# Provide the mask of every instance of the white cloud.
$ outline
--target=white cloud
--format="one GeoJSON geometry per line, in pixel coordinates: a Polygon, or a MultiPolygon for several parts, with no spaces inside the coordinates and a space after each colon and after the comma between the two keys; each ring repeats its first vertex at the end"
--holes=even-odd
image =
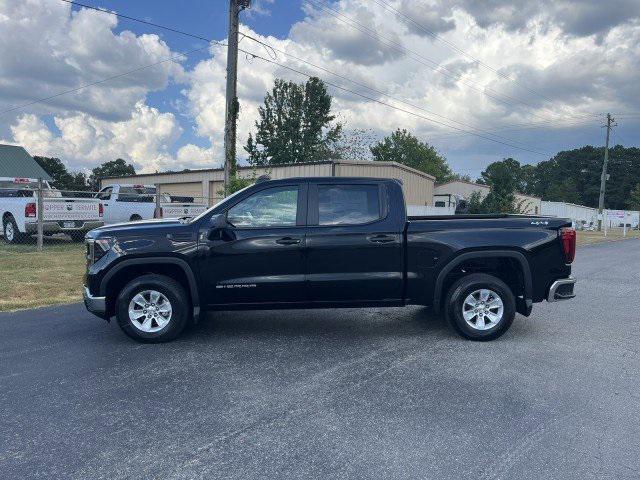
{"type": "Polygon", "coordinates": [[[220,156],[213,148],[203,148],[192,144],[188,144],[183,146],[177,151],[176,162],[181,168],[213,168],[220,167],[222,164],[220,156]]]}
{"type": "Polygon", "coordinates": [[[137,171],[146,172],[184,167],[192,163],[187,161],[188,156],[182,155],[185,165],[178,165],[169,151],[183,132],[172,113],[162,113],[141,103],[136,104],[129,119],[116,122],[101,120],[83,113],[65,117],[55,117],[55,124],[60,133],[53,132],[33,114],[24,114],[11,129],[14,140],[34,155],[57,156],[65,159],[71,166],[89,169],[105,161],[121,158],[133,163],[137,171]]]}
{"type": "MultiPolygon", "coordinates": [[[[334,113],[351,128],[367,129],[379,136],[398,128],[407,128],[424,139],[446,147],[445,155],[464,155],[482,159],[517,153],[512,149],[472,137],[458,137],[443,144],[436,139],[452,130],[360,97],[357,92],[443,122],[451,122],[424,110],[486,130],[514,127],[514,123],[546,122],[548,127],[529,134],[503,133],[542,148],[558,127],[571,124],[585,112],[640,110],[640,24],[635,1],[615,0],[626,16],[606,12],[606,2],[493,0],[489,2],[426,0],[419,2],[384,0],[452,43],[466,49],[467,56],[428,35],[410,21],[369,0],[342,0],[330,3],[342,15],[353,17],[385,45],[309,3],[304,3],[306,18],[293,26],[287,39],[262,36],[242,26],[241,30],[281,50],[357,81],[360,86],[244,39],[240,48],[345,87],[356,93],[328,87],[334,98],[334,113]],[[367,89],[364,84],[416,106],[411,107],[367,89]],[[391,48],[388,38],[400,46],[391,48]],[[499,75],[481,63],[495,67],[499,75]]],[[[13,141],[23,143],[34,152],[60,156],[72,166],[90,167],[118,156],[131,160],[142,170],[208,167],[223,160],[226,47],[212,46],[210,56],[185,73],[179,65],[168,63],[30,109],[8,122],[13,141]],[[201,138],[186,144],[175,115],[144,104],[147,92],[163,89],[172,81],[185,83],[181,97],[166,103],[181,106],[181,115],[193,123],[193,134],[201,138]],[[43,112],[54,111],[55,128],[45,125],[43,112]]],[[[0,34],[6,41],[0,51],[0,101],[9,105],[46,95],[172,55],[171,49],[157,35],[135,35],[130,32],[114,33],[116,19],[98,12],[81,11],[72,15],[68,7],[56,0],[0,3],[0,34]]],[[[253,127],[264,96],[277,77],[303,82],[305,78],[277,65],[240,53],[238,84],[240,107],[237,151],[241,159],[245,156],[242,146],[253,127]]]]}
{"type": "MultiPolygon", "coordinates": [[[[103,13],[84,9],[71,13],[71,5],[55,0],[0,1],[0,37],[2,41],[0,52],[0,103],[9,108],[31,101],[35,98],[43,98],[165,59],[176,55],[157,35],[136,35],[128,31],[116,34],[117,18],[103,13]]],[[[128,117],[135,104],[144,99],[149,91],[164,89],[172,77],[182,78],[182,68],[177,62],[167,62],[70,94],[61,96],[29,108],[32,113],[64,113],[75,110],[84,112],[103,119],[120,120],[128,117]]]]}

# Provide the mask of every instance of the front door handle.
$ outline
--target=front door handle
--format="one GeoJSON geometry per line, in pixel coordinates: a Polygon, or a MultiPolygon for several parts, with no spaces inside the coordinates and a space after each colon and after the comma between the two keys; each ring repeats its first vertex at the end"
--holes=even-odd
{"type": "Polygon", "coordinates": [[[283,245],[293,245],[301,243],[301,239],[299,238],[288,237],[284,237],[274,241],[278,244],[283,245]]]}
{"type": "Polygon", "coordinates": [[[395,241],[395,237],[392,235],[380,234],[376,234],[378,235],[374,235],[367,237],[368,241],[372,243],[389,243],[395,241]]]}

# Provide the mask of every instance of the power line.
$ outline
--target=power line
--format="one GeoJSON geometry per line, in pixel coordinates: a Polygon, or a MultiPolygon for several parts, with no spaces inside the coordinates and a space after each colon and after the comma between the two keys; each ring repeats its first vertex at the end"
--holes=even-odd
{"type": "MultiPolygon", "coordinates": [[[[541,152],[500,141],[484,135],[473,132],[469,132],[461,128],[438,121],[412,111],[401,108],[380,100],[325,80],[324,83],[338,89],[369,100],[388,107],[423,119],[432,123],[438,124],[456,130],[466,132],[478,137],[513,148],[544,156],[548,156],[550,154],[541,152]]],[[[314,76],[309,74],[272,60],[260,56],[242,49],[238,50],[252,57],[278,66],[294,72],[300,75],[311,79],[314,76]]]]}
{"type": "MultiPolygon", "coordinates": [[[[509,128],[502,128],[489,131],[492,132],[522,131],[531,130],[549,128],[552,126],[549,122],[541,123],[523,124],[528,126],[509,128]]],[[[579,121],[574,123],[564,124],[559,127],[564,128],[585,127],[590,126],[599,128],[599,125],[587,120],[579,121]]],[[[467,133],[438,133],[429,137],[431,138],[444,139],[457,137],[467,135],[467,133]]]]}
{"type": "MultiPolygon", "coordinates": [[[[303,59],[291,53],[272,46],[252,36],[239,32],[247,39],[255,42],[274,52],[280,53],[325,72],[348,81],[361,87],[365,88],[392,99],[431,114],[485,133],[492,133],[470,125],[452,119],[437,113],[403,100],[399,99],[381,91],[342,75],[303,59]]],[[[530,128],[545,128],[551,124],[547,121],[543,122],[516,123],[511,125],[514,127],[524,127],[533,126],[530,128]]],[[[573,123],[562,125],[564,127],[569,127],[589,124],[596,120],[577,120],[573,123]]],[[[495,131],[520,130],[529,128],[509,128],[507,129],[501,129],[495,131]]],[[[452,136],[460,134],[443,134],[452,136]]],[[[506,138],[510,141],[516,141],[506,138]]]]}
{"type": "MultiPolygon", "coordinates": [[[[329,85],[340,90],[356,95],[374,102],[446,127],[463,132],[500,144],[532,153],[547,156],[548,154],[527,148],[519,147],[510,143],[503,142],[487,136],[460,128],[393,105],[333,83],[324,81],[329,85]]],[[[62,1],[116,16],[196,38],[212,43],[222,44],[216,41],[168,27],[138,19],[137,18],[100,9],[77,2],[69,0],[62,0],[62,1]]],[[[168,59],[145,66],[117,75],[51,96],[44,99],[40,99],[30,103],[33,104],[72,92],[119,77],[129,74],[142,69],[147,68],[172,59],[168,59]]],[[[289,70],[309,78],[311,75],[280,63],[260,56],[242,49],[237,49],[244,53],[253,57],[289,70]]],[[[273,47],[252,37],[243,34],[243,36],[255,41],[272,50],[276,50],[273,47]]],[[[362,84],[360,85],[387,97],[394,98],[384,93],[362,84]]],[[[430,112],[455,123],[463,124],[462,123],[434,113],[430,112]]],[[[351,80],[328,70],[323,69],[329,73],[346,79],[351,80]]],[[[298,60],[311,65],[317,68],[322,68],[303,60],[298,58],[298,60]]],[[[426,110],[414,105],[402,102],[416,108],[426,110]]],[[[505,137],[501,137],[488,133],[488,134],[511,141],[505,137]]],[[[208,46],[193,50],[196,51],[209,47],[208,46]]],[[[13,109],[22,108],[29,105],[23,105],[13,109]]]]}
{"type": "MultiPolygon", "coordinates": [[[[401,16],[434,38],[440,41],[458,53],[459,53],[470,59],[501,77],[513,82],[529,92],[553,102],[556,101],[537,91],[530,88],[519,81],[502,72],[472,55],[455,44],[447,40],[418,22],[409,15],[393,7],[383,0],[373,0],[376,4],[401,16]]],[[[592,116],[599,116],[596,114],[582,113],[578,115],[572,115],[577,117],[592,116]]]]}
{"type": "Polygon", "coordinates": [[[371,91],[400,103],[425,112],[471,129],[509,141],[530,147],[525,143],[495,134],[491,132],[450,118],[393,96],[367,85],[340,74],[334,72],[328,69],[303,59],[283,50],[274,47],[251,36],[245,34],[244,37],[260,44],[274,51],[290,57],[296,60],[304,63],[324,72],[342,79],[360,87],[365,88],[371,91]]]}
{"type": "MultiPolygon", "coordinates": [[[[260,44],[269,49],[289,56],[299,61],[310,65],[325,72],[348,81],[362,87],[370,90],[416,109],[421,110],[449,121],[498,138],[501,138],[509,142],[514,142],[529,147],[527,144],[498,135],[449,118],[416,105],[393,97],[383,92],[353,80],[345,76],[336,73],[298,57],[285,51],[276,48],[252,36],[240,33],[243,37],[260,44]]],[[[112,15],[141,23],[210,42],[215,42],[214,40],[170,27],[146,21],[127,15],[102,9],[71,0],[62,0],[64,2],[90,9],[103,13],[112,15]]],[[[470,135],[474,132],[468,132],[470,135]]],[[[62,93],[57,96],[64,94],[62,93]]]]}
{"type": "Polygon", "coordinates": [[[185,53],[165,58],[159,61],[108,77],[67,90],[56,94],[31,101],[27,103],[16,106],[0,111],[0,116],[13,111],[14,111],[39,103],[43,103],[49,100],[93,86],[115,79],[123,77],[167,62],[179,60],[191,54],[205,49],[209,47],[208,45],[189,51],[185,53]]]}
{"type": "MultiPolygon", "coordinates": [[[[516,102],[535,110],[535,109],[540,108],[527,102],[494,90],[485,86],[477,87],[471,82],[462,80],[461,74],[413,50],[407,48],[393,40],[368,27],[360,22],[331,7],[325,5],[316,0],[306,0],[310,3],[321,9],[341,22],[361,32],[370,37],[380,44],[390,47],[402,54],[408,52],[415,56],[409,58],[433,70],[437,73],[450,77],[459,82],[480,93],[500,102],[514,107],[516,102]],[[441,71],[445,69],[448,73],[441,71]],[[386,39],[383,42],[381,38],[386,39]]],[[[543,120],[550,120],[534,112],[532,115],[543,120]]],[[[548,110],[548,107],[541,107],[548,110]]],[[[551,112],[555,115],[559,114],[551,112]]]]}
{"type": "MultiPolygon", "coordinates": [[[[64,2],[98,11],[99,12],[115,16],[159,28],[176,33],[206,41],[212,43],[221,43],[208,38],[163,25],[143,20],[127,15],[102,9],[89,5],[83,3],[70,0],[62,0],[64,2]]],[[[389,95],[340,75],[336,73],[295,56],[285,51],[277,49],[270,45],[252,36],[239,32],[243,37],[260,44],[269,50],[287,55],[301,62],[306,63],[314,67],[363,87],[390,98],[394,98],[389,95]]],[[[396,100],[429,113],[468,127],[475,129],[476,128],[441,115],[401,100],[395,99],[396,100]]],[[[436,68],[438,63],[432,62],[436,68]]],[[[515,141],[524,145],[522,142],[515,141]]],[[[488,96],[496,98],[490,95],[488,96]]],[[[481,129],[476,130],[483,131],[481,129]]]]}
{"type": "Polygon", "coordinates": [[[214,41],[199,35],[190,33],[170,27],[169,27],[126,15],[89,5],[80,2],[69,0],[60,0],[69,4],[111,15],[158,28],[201,40],[205,41],[209,43],[214,41]]]}

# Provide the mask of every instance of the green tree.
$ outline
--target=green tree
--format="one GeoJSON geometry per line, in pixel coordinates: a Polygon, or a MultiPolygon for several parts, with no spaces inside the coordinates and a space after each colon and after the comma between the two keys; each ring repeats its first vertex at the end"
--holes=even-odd
{"type": "Polygon", "coordinates": [[[331,113],[332,98],[327,92],[325,85],[320,79],[313,77],[303,84],[298,84],[280,79],[276,79],[273,90],[265,96],[263,105],[259,107],[259,120],[255,123],[257,132],[249,135],[245,149],[249,155],[249,163],[257,166],[316,161],[327,159],[333,156],[342,131],[341,123],[331,124],[335,118],[331,113]]]}
{"type": "Polygon", "coordinates": [[[371,147],[375,140],[373,133],[371,129],[353,129],[349,130],[343,130],[342,134],[336,146],[335,159],[358,160],[371,160],[371,147]]]}
{"type": "Polygon", "coordinates": [[[479,191],[472,192],[467,200],[467,213],[472,214],[483,214],[488,213],[483,202],[481,194],[479,191]]]}
{"type": "Polygon", "coordinates": [[[59,158],[52,157],[34,156],[34,158],[39,165],[53,178],[52,185],[62,191],[86,191],[88,188],[86,176],[83,172],[69,172],[63,163],[59,158]]]}
{"type": "MultiPolygon", "coordinates": [[[[545,200],[563,201],[566,196],[563,184],[567,179],[571,179],[575,185],[569,185],[569,196],[576,199],[575,203],[597,208],[599,198],[600,178],[604,152],[602,147],[585,146],[574,150],[558,152],[553,158],[537,164],[535,170],[535,191],[527,192],[541,197],[545,200]]],[[[622,209],[626,208],[630,193],[640,181],[640,148],[617,145],[610,149],[608,171],[610,178],[607,183],[607,188],[605,200],[605,208],[622,209]]]]}
{"type": "Polygon", "coordinates": [[[627,205],[630,209],[640,211],[640,184],[639,182],[631,192],[628,200],[627,205]]]}
{"type": "Polygon", "coordinates": [[[396,131],[371,147],[371,152],[375,161],[394,161],[408,166],[431,175],[435,176],[438,183],[442,183],[450,181],[453,177],[453,173],[447,164],[446,159],[439,154],[436,149],[425,142],[422,142],[416,137],[403,128],[403,130],[397,129],[396,131]]]}
{"type": "Polygon", "coordinates": [[[132,165],[125,162],[125,160],[119,158],[115,160],[105,162],[99,166],[92,169],[92,171],[88,179],[88,183],[92,191],[98,191],[100,184],[100,179],[106,177],[135,175],[135,169],[132,165]]]}
{"type": "Polygon", "coordinates": [[[483,201],[483,206],[488,212],[495,213],[513,213],[517,211],[515,203],[515,194],[519,181],[518,175],[516,171],[516,163],[519,170],[519,163],[512,159],[506,159],[502,161],[492,163],[481,174],[483,182],[490,187],[490,191],[483,201]]]}

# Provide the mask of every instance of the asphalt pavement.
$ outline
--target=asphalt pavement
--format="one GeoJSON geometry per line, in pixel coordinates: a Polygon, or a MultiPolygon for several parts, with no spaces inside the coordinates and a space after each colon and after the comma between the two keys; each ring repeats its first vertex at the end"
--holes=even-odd
{"type": "Polygon", "coordinates": [[[511,330],[496,342],[476,343],[462,340],[424,308],[363,309],[219,313],[212,316],[172,344],[140,345],[126,338],[117,327],[89,315],[80,304],[0,314],[0,477],[10,479],[32,478],[63,479],[319,478],[440,479],[637,479],[640,475],[640,241],[628,241],[579,248],[574,273],[578,279],[577,298],[569,302],[536,304],[531,318],[517,317],[511,330]]]}

